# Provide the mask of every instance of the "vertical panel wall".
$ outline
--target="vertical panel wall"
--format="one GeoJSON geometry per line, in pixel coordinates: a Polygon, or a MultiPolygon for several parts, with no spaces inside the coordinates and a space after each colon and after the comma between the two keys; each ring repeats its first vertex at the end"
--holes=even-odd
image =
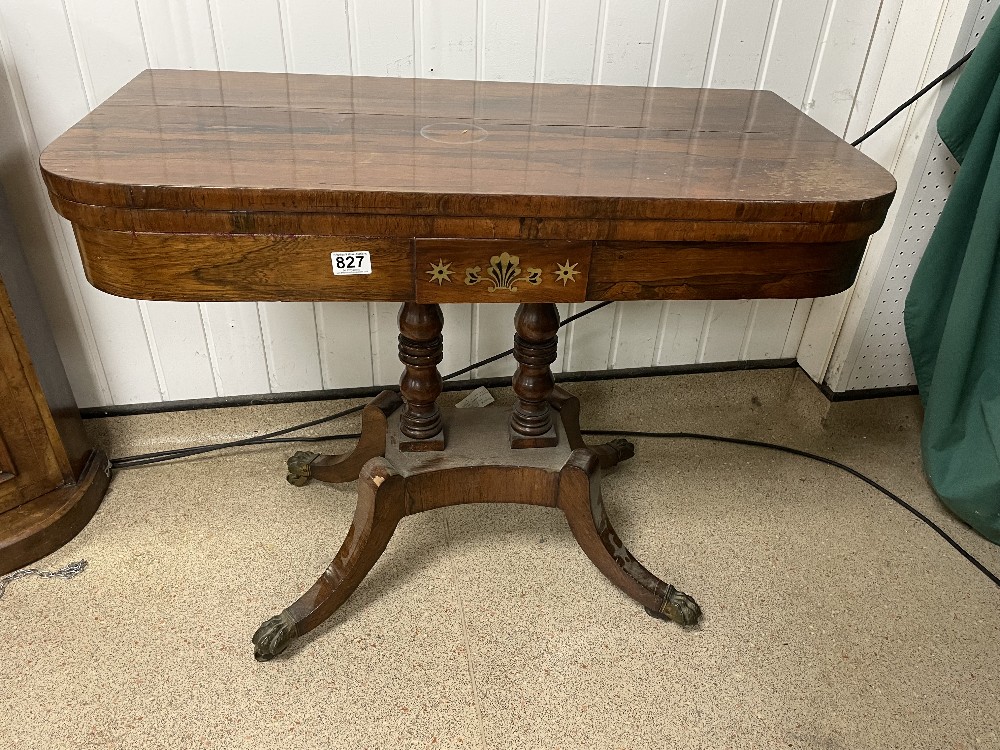
{"type": "MultiPolygon", "coordinates": [[[[847,312],[843,333],[838,340],[826,381],[836,391],[864,390],[917,385],[903,325],[904,302],[914,273],[937,222],[958,172],[958,165],[936,133],[936,119],[953,85],[953,80],[944,84],[935,106],[926,121],[923,144],[913,166],[913,173],[898,201],[898,212],[882,236],[885,249],[870,276],[870,283],[860,284],[847,312]]],[[[973,49],[1000,5],[1000,0],[975,0],[953,56],[958,57],[973,49]]]]}
{"type": "MultiPolygon", "coordinates": [[[[145,67],[164,67],[668,86],[769,87],[841,135],[871,103],[863,100],[864,80],[880,76],[887,57],[878,47],[882,26],[899,15],[900,0],[414,0],[172,0],[14,0],[0,3],[0,43],[5,81],[0,82],[0,121],[6,154],[2,175],[56,330],[57,340],[80,405],[91,406],[385,384],[397,380],[395,305],[378,303],[203,303],[137,302],[108,296],[86,284],[69,225],[52,212],[36,169],[39,150],[145,67]]],[[[806,301],[648,302],[618,303],[567,327],[556,369],[582,370],[794,357],[813,303],[806,301]]],[[[447,307],[445,373],[510,347],[512,305],[447,307]]],[[[511,361],[498,361],[471,374],[485,377],[510,373],[511,361]]],[[[948,0],[922,0],[935,17],[948,0]]],[[[914,46],[912,59],[925,60],[928,50],[914,46]]],[[[585,305],[568,305],[562,315],[579,311],[585,305]]]]}

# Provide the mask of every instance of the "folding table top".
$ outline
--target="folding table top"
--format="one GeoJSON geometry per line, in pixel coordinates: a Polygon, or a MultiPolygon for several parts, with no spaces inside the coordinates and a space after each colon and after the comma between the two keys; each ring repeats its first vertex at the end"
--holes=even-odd
{"type": "Polygon", "coordinates": [[[40,162],[54,196],[83,204],[144,209],[328,212],[458,215],[789,222],[854,222],[884,213],[896,184],[884,169],[773,93],[765,91],[594,86],[306,75],[154,70],[138,76],[46,149],[40,162]]]}

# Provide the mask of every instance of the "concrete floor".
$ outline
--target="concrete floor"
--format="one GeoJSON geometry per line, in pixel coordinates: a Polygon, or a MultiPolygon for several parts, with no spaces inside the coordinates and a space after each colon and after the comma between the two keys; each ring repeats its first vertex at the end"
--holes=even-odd
{"type": "MultiPolygon", "coordinates": [[[[637,456],[604,479],[607,507],[623,539],[648,568],[697,598],[705,614],[700,628],[688,631],[649,617],[602,577],[578,549],[559,511],[525,506],[461,506],[406,518],[374,570],[338,614],[271,663],[255,663],[249,638],[258,625],[309,587],[338,548],[353,515],[354,485],[291,487],[284,480],[283,459],[298,447],[258,448],[117,473],[100,513],[74,541],[39,564],[50,569],[84,557],[90,567],[73,581],[24,580],[12,583],[0,605],[0,746],[14,748],[609,748],[1000,748],[1000,591],[928,528],[863,483],[833,468],[776,452],[701,442],[637,439],[637,456]]],[[[993,570],[1000,571],[1000,550],[948,515],[926,486],[919,462],[920,403],[913,396],[830,405],[795,368],[571,384],[584,401],[584,427],[692,431],[770,440],[832,456],[872,476],[926,512],[993,570]]],[[[91,433],[114,455],[245,436],[336,411],[343,403],[321,402],[91,420],[91,433]]],[[[348,418],[332,429],[352,433],[358,424],[348,418]]]]}

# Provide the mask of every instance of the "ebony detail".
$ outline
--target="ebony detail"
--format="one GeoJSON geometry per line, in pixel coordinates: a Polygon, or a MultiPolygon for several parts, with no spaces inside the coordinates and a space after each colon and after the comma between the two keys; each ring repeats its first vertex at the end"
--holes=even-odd
{"type": "Polygon", "coordinates": [[[442,424],[437,399],[442,390],[442,379],[437,367],[443,356],[443,315],[439,305],[404,302],[401,307],[398,318],[399,332],[399,359],[406,367],[400,381],[400,392],[404,401],[404,406],[400,418],[400,429],[403,435],[414,440],[424,440],[435,437],[441,432],[442,424]]]}

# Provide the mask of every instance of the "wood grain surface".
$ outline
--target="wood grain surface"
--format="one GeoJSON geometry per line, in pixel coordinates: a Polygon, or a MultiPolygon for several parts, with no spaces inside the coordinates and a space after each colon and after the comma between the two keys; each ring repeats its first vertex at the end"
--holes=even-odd
{"type": "Polygon", "coordinates": [[[890,196],[896,184],[886,171],[773,93],[762,91],[622,87],[161,70],[144,72],[45,150],[40,161],[53,193],[81,203],[150,209],[380,212],[407,214],[640,218],[674,218],[841,221],[860,217],[890,196]]]}
{"type": "Polygon", "coordinates": [[[110,479],[105,454],[90,447],[60,360],[16,240],[3,243],[0,255],[0,576],[39,559],[63,545],[83,528],[98,508],[110,479]]]}
{"type": "Polygon", "coordinates": [[[154,300],[207,301],[322,301],[519,302],[600,300],[794,298],[815,297],[841,292],[851,285],[863,254],[866,240],[826,243],[654,242],[541,243],[537,241],[429,241],[428,245],[380,237],[333,237],[290,235],[228,235],[137,233],[101,230],[77,226],[76,235],[87,277],[94,286],[117,296],[154,300]],[[517,283],[514,288],[490,292],[494,285],[487,279],[471,286],[464,283],[467,268],[479,266],[486,275],[492,256],[505,251],[519,258],[525,269],[538,258],[543,259],[543,284],[517,283]],[[330,252],[369,251],[373,274],[338,276],[332,274],[330,252]],[[426,272],[438,261],[452,262],[451,283],[434,284],[426,272]],[[563,285],[554,275],[567,263],[582,274],[563,285]],[[569,251],[557,259],[556,248],[569,251]]]}
{"type": "Polygon", "coordinates": [[[515,296],[495,301],[579,301],[585,299],[669,299],[821,296],[841,291],[853,281],[864,242],[883,222],[896,185],[889,173],[784,100],[766,91],[591,86],[357,77],[157,70],[144,72],[44,150],[40,164],[55,207],[75,225],[88,277],[96,287],[122,296],[186,300],[349,300],[494,301],[486,284],[438,284],[432,297],[425,296],[423,242],[451,240],[510,240],[504,252],[527,259],[532,241],[577,241],[580,251],[557,262],[578,263],[583,273],[574,284],[521,284],[515,296]],[[329,269],[329,252],[358,242],[372,247],[373,275],[335,278],[329,269]]]}
{"type": "Polygon", "coordinates": [[[194,301],[285,300],[356,300],[389,301],[413,299],[412,254],[410,241],[362,237],[318,237],[295,235],[188,235],[112,232],[76,226],[76,235],[87,277],[95,287],[120,296],[146,299],[194,301]],[[330,252],[370,252],[373,274],[334,276],[330,252]]]}

